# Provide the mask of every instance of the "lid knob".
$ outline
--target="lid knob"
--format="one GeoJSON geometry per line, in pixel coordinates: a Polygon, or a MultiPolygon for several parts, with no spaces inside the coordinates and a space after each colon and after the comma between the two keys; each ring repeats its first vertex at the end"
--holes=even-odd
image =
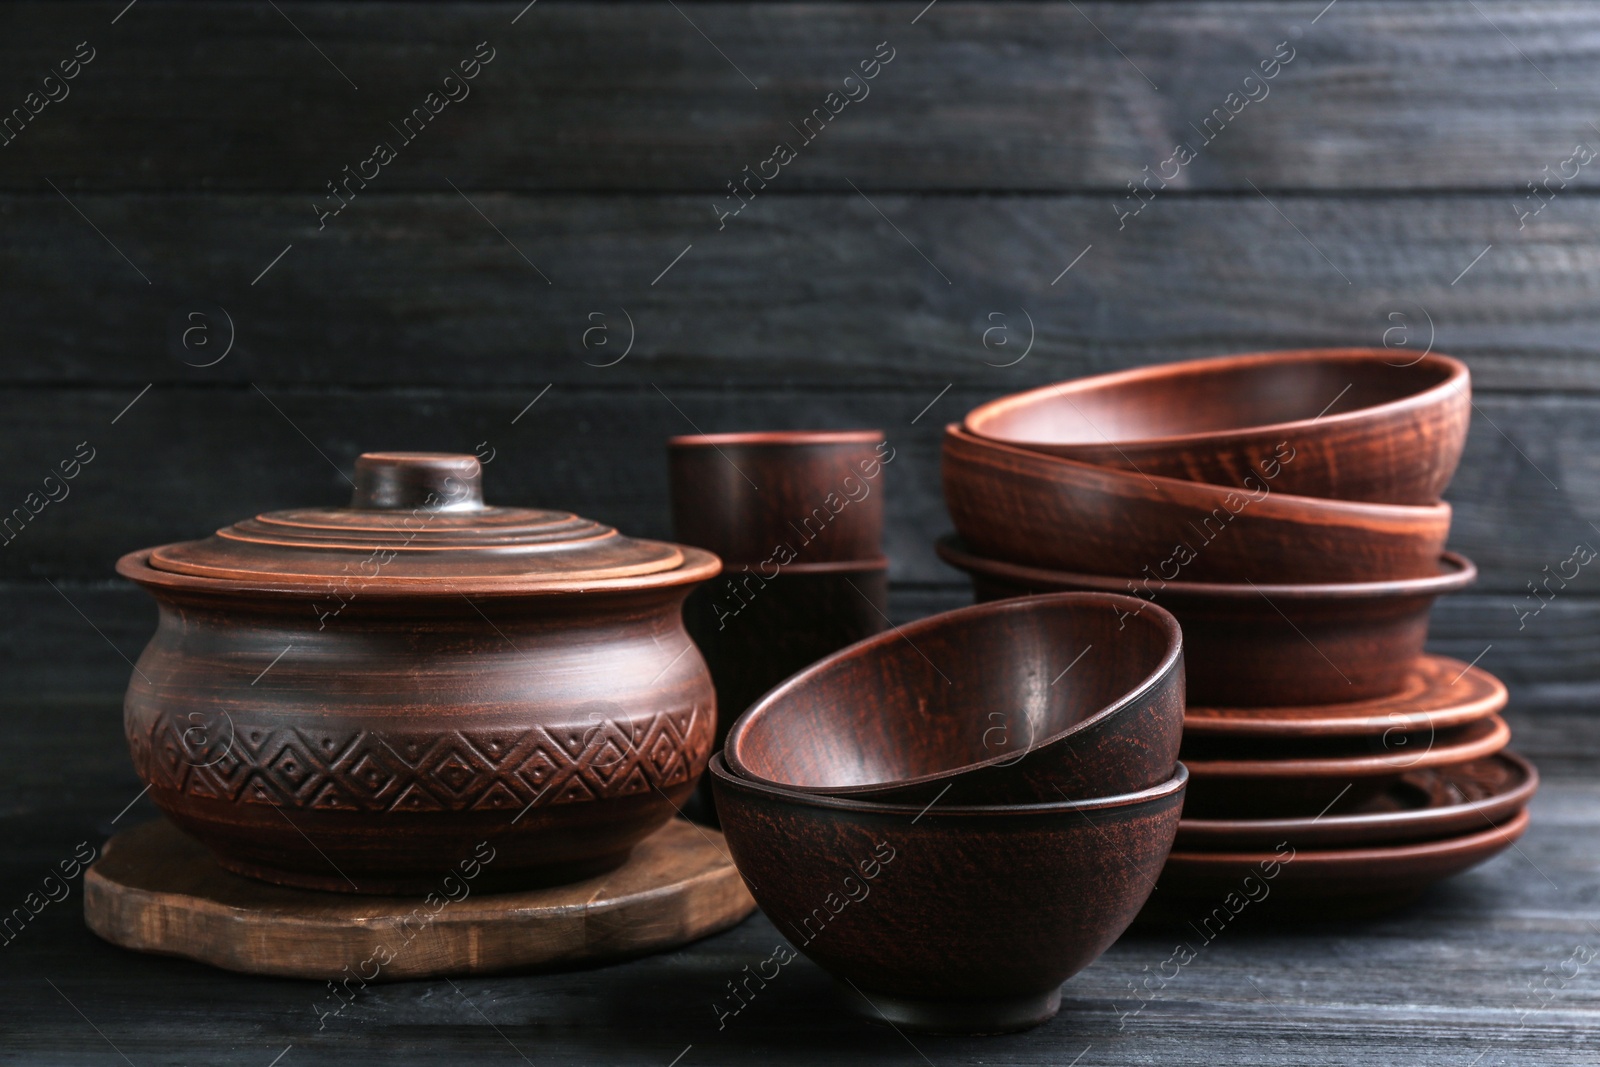
{"type": "Polygon", "coordinates": [[[413,452],[368,452],[358,457],[355,468],[355,484],[351,505],[354,509],[419,509],[431,511],[464,511],[482,509],[481,465],[476,456],[468,454],[413,452]]]}

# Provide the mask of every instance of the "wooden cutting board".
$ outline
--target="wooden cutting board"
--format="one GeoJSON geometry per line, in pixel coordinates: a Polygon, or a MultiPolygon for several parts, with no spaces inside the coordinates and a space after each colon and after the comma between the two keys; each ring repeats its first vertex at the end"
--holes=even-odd
{"type": "Polygon", "coordinates": [[[179,956],[244,973],[315,979],[393,980],[594,963],[670,949],[734,926],[755,909],[718,832],[676,818],[638,845],[626,865],[608,874],[565,886],[509,893],[461,895],[459,900],[428,906],[420,898],[356,896],[279,887],[223,871],[202,847],[163,819],[115,835],[84,876],[85,918],[92,931],[114,944],[139,951],[179,956]]]}

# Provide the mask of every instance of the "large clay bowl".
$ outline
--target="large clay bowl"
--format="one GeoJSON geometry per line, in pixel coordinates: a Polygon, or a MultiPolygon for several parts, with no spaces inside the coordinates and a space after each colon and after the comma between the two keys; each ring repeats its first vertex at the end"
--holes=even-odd
{"type": "Polygon", "coordinates": [[[926,803],[937,797],[948,803],[1033,803],[1076,799],[1140,790],[1170,778],[1180,744],[1184,685],[1182,637],[1172,616],[1132,598],[1094,594],[1066,594],[966,608],[926,618],[840,650],[787,680],[749,709],[728,734],[725,751],[732,772],[774,787],[839,796],[926,803]]]}
{"type": "Polygon", "coordinates": [[[680,436],[667,440],[674,535],[679,541],[710,550],[732,564],[783,566],[795,561],[809,563],[876,560],[882,557],[883,503],[883,469],[895,456],[880,430],[854,431],[778,431],[680,436]]]}
{"type": "Polygon", "coordinates": [[[1527,828],[1530,813],[1525,808],[1495,825],[1483,824],[1480,830],[1429,841],[1342,849],[1300,849],[1290,841],[1268,850],[1215,852],[1173,851],[1141,921],[1174,922],[1194,934],[1193,949],[1211,941],[1247,913],[1271,920],[1313,920],[1374,915],[1401,907],[1422,895],[1432,884],[1481,864],[1511,846],[1527,828]]]}
{"type": "Polygon", "coordinates": [[[1146,367],[1070,381],[998,399],[970,412],[963,425],[975,435],[1061,457],[1126,470],[1236,487],[1277,469],[1275,491],[1308,496],[1407,505],[1437,504],[1458,465],[1471,418],[1470,375],[1465,364],[1437,353],[1402,362],[1402,353],[1382,348],[1305,350],[1241,355],[1146,367]]]}
{"type": "Polygon", "coordinates": [[[958,541],[944,537],[936,547],[942,559],[970,575],[978,602],[1070,590],[1136,593],[1170,610],[1183,626],[1187,648],[1188,701],[1194,705],[1236,707],[1306,705],[1369,700],[1402,690],[1426,642],[1429,610],[1437,596],[1467,587],[1476,579],[1476,567],[1464,557],[1448,551],[1437,560],[1432,577],[1369,583],[1273,584],[1138,581],[1025,567],[986,559],[967,551],[958,541]]]}
{"type": "Polygon", "coordinates": [[[1400,690],[1376,699],[1317,705],[1233,708],[1187,705],[1185,719],[1186,739],[1271,739],[1299,741],[1311,737],[1339,738],[1389,735],[1448,729],[1482,719],[1503,709],[1509,699],[1505,685],[1487,670],[1444,656],[1423,654],[1413,666],[1400,690]]]}
{"type": "Polygon", "coordinates": [[[944,501],[962,539],[980,555],[1027,565],[1128,578],[1269,583],[1374,581],[1430,575],[1449,533],[1450,505],[1407,506],[1328,500],[1284,494],[1263,474],[1247,490],[1142,474],[1070,460],[980,439],[952,425],[945,434],[942,465],[944,501]]]}
{"type": "Polygon", "coordinates": [[[1203,746],[1185,745],[1183,757],[1193,776],[1188,803],[1193,816],[1273,817],[1307,815],[1351,810],[1370,800],[1410,772],[1479,760],[1503,750],[1510,738],[1509,728],[1498,715],[1447,731],[1386,735],[1349,745],[1342,751],[1325,749],[1326,739],[1312,739],[1313,748],[1297,750],[1281,741],[1249,745],[1234,741],[1203,746]]]}
{"type": "Polygon", "coordinates": [[[1297,848],[1343,848],[1431,840],[1471,833],[1502,823],[1528,805],[1539,785],[1538,771],[1524,758],[1507,749],[1487,758],[1411,772],[1368,801],[1347,812],[1314,816],[1258,818],[1183,818],[1174,847],[1182,851],[1271,851],[1284,841],[1297,848]]]}
{"type": "Polygon", "coordinates": [[[859,1012],[900,1027],[950,1032],[999,1032],[1027,1028],[1053,1016],[1059,1007],[1060,984],[1092,962],[1119,936],[1143,905],[1162,867],[1178,825],[1187,775],[1181,765],[1167,782],[1135,793],[1073,802],[1018,806],[893,805],[826,797],[775,788],[730,774],[718,755],[710,772],[728,848],[758,905],[797,949],[833,975],[859,1012]]]}

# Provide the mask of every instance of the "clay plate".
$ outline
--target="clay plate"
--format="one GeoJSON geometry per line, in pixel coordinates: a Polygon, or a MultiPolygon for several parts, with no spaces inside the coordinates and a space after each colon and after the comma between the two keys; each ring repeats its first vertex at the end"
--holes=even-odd
{"type": "Polygon", "coordinates": [[[1539,786],[1538,770],[1524,758],[1507,750],[1492,756],[1462,764],[1411,772],[1354,811],[1317,817],[1258,819],[1182,819],[1175,848],[1181,851],[1270,851],[1286,841],[1296,848],[1337,848],[1435,840],[1499,825],[1526,806],[1539,786]]]}
{"type": "Polygon", "coordinates": [[[1291,846],[1271,851],[1209,852],[1173,851],[1141,920],[1187,920],[1208,939],[1246,909],[1271,905],[1270,914],[1278,918],[1333,918],[1376,914],[1410,903],[1436,882],[1481,864],[1512,845],[1528,827],[1529,813],[1526,808],[1499,825],[1455,837],[1417,843],[1335,850],[1300,850],[1291,846]]]}
{"type": "Polygon", "coordinates": [[[1349,810],[1375,796],[1409,772],[1480,759],[1502,750],[1511,737],[1508,725],[1497,715],[1438,734],[1392,734],[1370,739],[1370,750],[1359,754],[1270,756],[1272,745],[1242,746],[1238,743],[1206,746],[1213,752],[1219,748],[1249,751],[1254,758],[1212,758],[1183,756],[1192,773],[1187,809],[1194,815],[1285,816],[1349,810]]]}
{"type": "Polygon", "coordinates": [[[1425,655],[1418,660],[1399,691],[1387,697],[1325,705],[1235,708],[1190,706],[1185,713],[1185,737],[1302,738],[1313,736],[1343,737],[1450,729],[1500,712],[1508,701],[1505,685],[1487,671],[1444,656],[1425,655]]]}

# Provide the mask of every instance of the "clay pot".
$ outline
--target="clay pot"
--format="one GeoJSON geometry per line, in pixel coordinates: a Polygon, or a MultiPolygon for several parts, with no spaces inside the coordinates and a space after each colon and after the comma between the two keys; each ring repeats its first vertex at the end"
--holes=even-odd
{"type": "Polygon", "coordinates": [[[1152,580],[1278,583],[1357,582],[1423,577],[1432,574],[1447,537],[1451,518],[1450,505],[1408,506],[1352,502],[1291,495],[1281,491],[1279,479],[1262,473],[1245,489],[1118,470],[1031,451],[979,438],[951,425],[944,439],[942,472],[945,501],[956,530],[973,551],[989,558],[1052,569],[1152,580]]]}
{"type": "Polygon", "coordinates": [[[883,504],[882,471],[895,455],[878,430],[854,431],[777,431],[681,436],[667,440],[674,535],[679,541],[711,550],[729,563],[786,567],[794,563],[862,562],[882,559],[883,504]]]}
{"type": "Polygon", "coordinates": [[[1150,894],[1176,833],[1187,775],[1182,767],[1162,785],[1128,795],[1024,806],[895,805],[820,796],[759,784],[730,773],[717,755],[710,771],[728,847],[754,898],[786,939],[835,978],[853,1006],[868,1018],[911,1029],[987,1034],[1022,1029],[1052,1017],[1059,1008],[1061,984],[1099,956],[1124,930],[1150,894]]]}
{"type": "Polygon", "coordinates": [[[744,778],[800,792],[903,802],[1040,803],[1134,792],[1170,778],[1181,738],[1184,655],[1178,624],[1166,612],[1135,599],[1100,593],[1035,597],[956,610],[925,618],[838,651],[789,679],[748,710],[729,733],[725,751],[729,769],[744,778]]]}
{"type": "Polygon", "coordinates": [[[1464,363],[1436,353],[1413,359],[1403,352],[1383,348],[1301,350],[1239,355],[1145,367],[1070,381],[998,399],[971,411],[963,425],[974,435],[1059,457],[1158,476],[1236,487],[1267,469],[1282,467],[1273,488],[1286,494],[1405,505],[1437,504],[1460,460],[1471,416],[1470,375],[1464,363]]]}
{"type": "Polygon", "coordinates": [[[1464,588],[1476,580],[1476,567],[1462,555],[1447,551],[1436,562],[1433,577],[1367,583],[1271,584],[1138,581],[1025,567],[982,558],[947,536],[936,545],[940,558],[970,575],[978,602],[1067,590],[1133,593],[1169,609],[1182,625],[1187,648],[1188,702],[1197,706],[1256,707],[1338,703],[1378,698],[1402,690],[1424,648],[1431,605],[1439,595],[1464,588]]]}
{"type": "Polygon", "coordinates": [[[371,452],[358,460],[352,506],[271,512],[224,529],[211,538],[130,553],[117,570],[152,593],[160,606],[159,629],[141,656],[127,693],[124,722],[135,766],[158,806],[230,870],[280,884],[345,892],[428,892],[485,840],[493,856],[474,885],[510,887],[576,880],[615,867],[689,795],[709,756],[716,715],[711,680],[680,619],[688,591],[720,571],[717,557],[696,549],[630,538],[570,513],[484,506],[475,457],[371,452]]]}

